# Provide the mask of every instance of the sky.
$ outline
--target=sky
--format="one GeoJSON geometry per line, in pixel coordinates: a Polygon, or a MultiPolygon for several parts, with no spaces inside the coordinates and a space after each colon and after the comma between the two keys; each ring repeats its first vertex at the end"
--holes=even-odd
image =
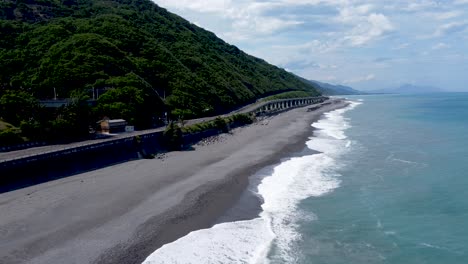
{"type": "Polygon", "coordinates": [[[213,32],[225,41],[240,48],[246,52],[308,79],[346,85],[362,90],[368,90],[397,87],[404,84],[427,86],[433,86],[452,91],[468,91],[468,0],[448,0],[442,1],[420,0],[260,0],[152,0],[157,4],[201,27],[213,32]]]}

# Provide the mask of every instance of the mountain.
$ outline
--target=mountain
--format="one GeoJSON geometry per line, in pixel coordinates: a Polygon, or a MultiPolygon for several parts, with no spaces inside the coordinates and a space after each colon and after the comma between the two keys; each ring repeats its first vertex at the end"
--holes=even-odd
{"type": "Polygon", "coordinates": [[[441,89],[436,87],[428,86],[420,86],[409,84],[404,84],[399,87],[383,89],[379,90],[367,91],[369,93],[373,93],[400,94],[415,94],[430,93],[445,92],[441,89]]]}
{"type": "MultiPolygon", "coordinates": [[[[47,99],[57,96],[62,98],[77,97],[97,98],[97,105],[90,113],[95,119],[104,116],[112,118],[124,118],[142,128],[150,126],[152,121],[167,111],[174,118],[180,117],[187,118],[224,113],[262,97],[292,91],[305,91],[312,95],[319,95],[313,85],[305,83],[295,76],[258,58],[249,55],[236,47],[225,42],[212,33],[197,26],[147,0],[26,0],[22,1],[2,0],[0,6],[0,97],[7,95],[12,98],[20,92],[35,99],[47,99]]],[[[0,117],[5,119],[11,116],[13,120],[5,120],[16,125],[22,121],[13,112],[0,117]]],[[[4,111],[11,109],[4,106],[4,111]]]]}
{"type": "Polygon", "coordinates": [[[322,94],[327,95],[353,95],[364,94],[363,92],[359,91],[347,86],[339,85],[334,85],[317,81],[311,80],[307,80],[311,83],[314,84],[319,88],[317,88],[322,94]]]}

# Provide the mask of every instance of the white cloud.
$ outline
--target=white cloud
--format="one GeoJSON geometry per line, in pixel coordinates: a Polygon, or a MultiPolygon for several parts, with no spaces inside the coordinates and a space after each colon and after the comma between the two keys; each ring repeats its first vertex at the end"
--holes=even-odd
{"type": "Polygon", "coordinates": [[[214,13],[230,21],[231,28],[224,31],[222,35],[232,40],[239,40],[244,41],[259,36],[267,36],[278,32],[305,24],[306,15],[300,16],[275,15],[277,13],[282,14],[282,10],[293,7],[319,6],[322,8],[326,6],[334,8],[337,12],[336,17],[324,18],[323,23],[331,26],[335,23],[345,26],[344,31],[336,32],[341,35],[334,41],[345,42],[353,46],[360,46],[382,36],[387,32],[392,30],[393,26],[385,15],[378,13],[371,13],[375,8],[374,3],[367,3],[362,0],[274,0],[258,2],[254,0],[242,0],[238,1],[226,0],[152,0],[163,6],[181,10],[191,10],[195,12],[206,13],[214,13]],[[274,11],[274,14],[268,14],[268,11],[274,11]]]}
{"type": "Polygon", "coordinates": [[[247,35],[252,34],[256,35],[257,34],[269,35],[281,30],[299,25],[304,22],[298,21],[288,21],[275,18],[263,17],[256,17],[250,20],[240,21],[234,22],[233,27],[235,31],[239,31],[243,32],[247,35]]]}
{"type": "Polygon", "coordinates": [[[375,79],[375,75],[373,74],[368,74],[368,75],[360,77],[349,79],[344,81],[344,83],[349,84],[355,83],[359,83],[373,80],[375,79]]]}
{"type": "Polygon", "coordinates": [[[397,46],[392,48],[394,50],[400,50],[408,48],[410,45],[409,43],[402,43],[398,45],[397,46]]]}
{"type": "Polygon", "coordinates": [[[163,7],[169,7],[182,10],[184,9],[195,10],[201,12],[223,12],[228,9],[232,7],[233,1],[229,0],[176,0],[178,1],[170,0],[152,0],[163,7]]]}
{"type": "Polygon", "coordinates": [[[333,75],[328,75],[326,76],[322,76],[318,78],[316,78],[320,81],[328,82],[337,80],[337,77],[333,75]]]}
{"type": "Polygon", "coordinates": [[[439,43],[438,43],[432,46],[432,50],[438,50],[450,48],[450,45],[449,45],[445,43],[441,42],[439,43]]]}
{"type": "Polygon", "coordinates": [[[464,14],[462,13],[464,12],[457,10],[453,11],[451,11],[439,13],[435,13],[434,16],[436,19],[441,20],[445,20],[458,17],[464,14]]]}
{"type": "Polygon", "coordinates": [[[402,8],[402,10],[407,11],[413,12],[417,12],[431,8],[434,8],[438,6],[438,3],[434,1],[431,1],[423,0],[421,1],[409,1],[408,5],[407,6],[402,8]]]}
{"type": "Polygon", "coordinates": [[[369,4],[365,4],[367,5],[349,6],[345,6],[340,8],[339,15],[336,19],[338,21],[344,23],[357,23],[360,21],[372,10],[373,6],[369,4]]]}
{"type": "Polygon", "coordinates": [[[455,33],[459,32],[464,31],[468,28],[468,21],[458,21],[460,22],[455,22],[447,23],[442,25],[437,28],[433,35],[433,37],[439,37],[444,36],[451,33],[455,33]]]}
{"type": "Polygon", "coordinates": [[[352,46],[361,46],[369,42],[382,36],[386,33],[392,31],[394,27],[387,17],[382,14],[378,14],[372,13],[367,17],[366,21],[357,25],[350,33],[350,34],[344,37],[345,40],[349,41],[352,46]]]}
{"type": "MultiPolygon", "coordinates": [[[[219,16],[230,21],[231,29],[222,34],[232,40],[244,40],[261,35],[270,35],[282,30],[300,25],[304,22],[291,19],[286,19],[272,16],[264,15],[266,11],[284,6],[288,4],[298,4],[297,2],[289,0],[274,1],[268,2],[242,1],[218,0],[152,0],[165,7],[170,7],[181,10],[189,10],[202,13],[215,13],[219,16]]],[[[321,2],[319,1],[311,1],[314,2],[321,2]]]]}
{"type": "MultiPolygon", "coordinates": [[[[152,0],[158,4],[214,32],[226,41],[235,45],[249,53],[281,67],[285,67],[297,74],[320,80],[352,83],[359,87],[371,87],[384,81],[404,80],[418,74],[423,67],[429,72],[441,66],[442,57],[455,52],[468,53],[466,46],[468,31],[468,10],[464,5],[468,4],[468,0],[397,0],[389,1],[367,0],[152,0]],[[374,61],[375,58],[394,58],[386,61],[374,61]],[[433,67],[425,66],[434,61],[433,67]],[[393,71],[400,73],[392,75],[393,71]]],[[[446,69],[457,64],[468,65],[468,59],[453,56],[442,61],[447,61],[446,69]]],[[[435,71],[434,78],[438,75],[441,71],[435,71]]],[[[451,70],[456,72],[460,67],[451,70]]]]}

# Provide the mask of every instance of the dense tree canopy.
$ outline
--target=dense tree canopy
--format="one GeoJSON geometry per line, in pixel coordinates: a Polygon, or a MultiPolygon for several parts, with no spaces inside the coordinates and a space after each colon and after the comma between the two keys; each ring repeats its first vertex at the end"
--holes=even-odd
{"type": "MultiPolygon", "coordinates": [[[[0,97],[13,91],[39,99],[53,98],[54,90],[59,97],[68,98],[77,91],[91,97],[101,95],[90,118],[106,115],[112,118],[125,118],[141,128],[152,126],[154,119],[167,110],[175,116],[182,115],[186,118],[223,113],[263,97],[289,91],[305,91],[309,94],[317,94],[312,84],[305,83],[295,76],[262,60],[249,55],[217,38],[214,34],[196,26],[176,15],[170,13],[148,0],[2,0],[0,6],[0,97]]],[[[0,114],[0,118],[9,119],[11,114],[0,114]]],[[[15,109],[3,106],[3,112],[15,109]]],[[[18,120],[6,120],[14,123],[18,120]]]]}

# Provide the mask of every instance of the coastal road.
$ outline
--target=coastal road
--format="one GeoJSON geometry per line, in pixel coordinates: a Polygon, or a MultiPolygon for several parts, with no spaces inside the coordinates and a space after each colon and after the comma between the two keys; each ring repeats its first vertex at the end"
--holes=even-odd
{"type": "MultiPolygon", "coordinates": [[[[262,168],[276,163],[293,153],[303,150],[305,142],[312,134],[311,123],[319,119],[323,113],[345,106],[343,102],[323,105],[320,109],[308,112],[309,106],[294,109],[268,119],[236,130],[231,134],[225,134],[215,143],[196,147],[195,151],[177,151],[168,153],[161,159],[137,160],[116,165],[0,194],[0,264],[59,264],[63,263],[130,264],[140,263],[156,249],[187,234],[191,231],[210,227],[230,208],[234,205],[249,183],[249,177],[262,168]]],[[[246,215],[239,215],[240,219],[245,219],[246,215]]]]}
{"type": "MultiPolygon", "coordinates": [[[[39,155],[81,147],[89,146],[100,143],[112,141],[117,139],[130,138],[147,134],[164,131],[166,127],[161,127],[157,128],[111,135],[106,138],[82,141],[65,144],[59,144],[36,147],[14,151],[0,153],[0,163],[32,156],[39,155]]],[[[271,102],[272,101],[258,101],[254,103],[241,108],[227,114],[217,116],[194,119],[184,121],[185,125],[189,126],[195,124],[214,120],[219,117],[228,117],[237,114],[254,112],[258,109],[271,102]]],[[[284,100],[275,100],[278,101],[296,100],[294,99],[286,99],[284,100]]]]}

